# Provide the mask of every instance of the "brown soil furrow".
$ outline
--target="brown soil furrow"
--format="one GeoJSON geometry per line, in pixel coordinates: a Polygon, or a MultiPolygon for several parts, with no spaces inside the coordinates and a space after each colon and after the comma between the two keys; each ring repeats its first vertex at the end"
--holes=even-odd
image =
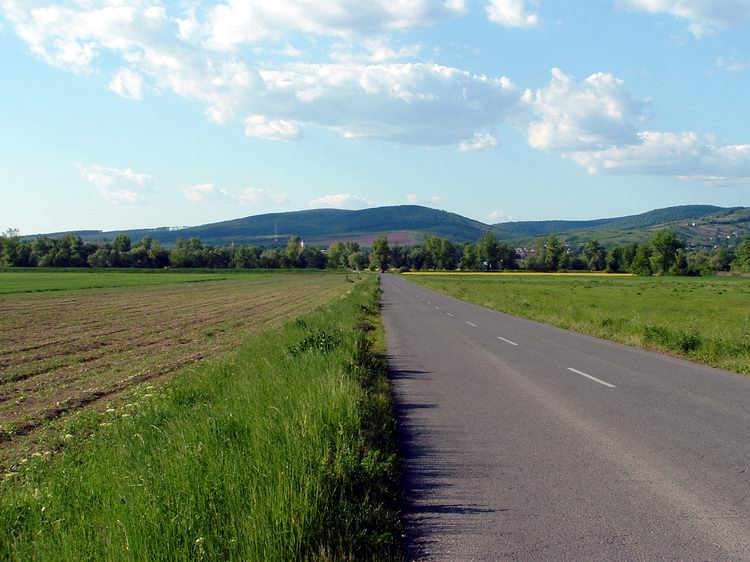
{"type": "MultiPolygon", "coordinates": [[[[111,310],[107,316],[103,320],[92,326],[86,325],[86,328],[90,327],[97,328],[101,325],[112,325],[112,320],[111,315],[117,317],[119,323],[129,324],[128,320],[159,319],[163,319],[166,311],[162,310],[153,311],[153,307],[148,308],[152,311],[148,314],[142,314],[122,315],[119,310],[111,310]]],[[[168,310],[170,316],[184,316],[183,312],[189,312],[198,313],[205,309],[211,309],[216,307],[219,303],[226,302],[226,297],[219,299],[211,300],[207,302],[201,302],[199,306],[192,304],[174,307],[171,302],[160,301],[163,307],[168,310]]],[[[80,329],[83,325],[73,328],[78,339],[85,337],[89,337],[88,329],[82,334],[80,329]]],[[[52,326],[52,333],[59,334],[66,327],[52,326]]],[[[47,343],[64,344],[71,340],[63,340],[59,338],[47,343]]],[[[3,353],[6,355],[24,350],[22,349],[13,349],[3,353]]],[[[71,321],[64,316],[61,321],[65,324],[71,321]]],[[[82,311],[75,311],[76,316],[80,317],[82,311]]],[[[28,337],[24,337],[23,340],[28,342],[28,337]]],[[[252,298],[249,302],[255,302],[252,298]]]]}
{"type": "MultiPolygon", "coordinates": [[[[106,357],[113,356],[117,357],[135,350],[142,352],[159,345],[166,340],[172,340],[179,335],[177,343],[192,343],[199,344],[202,340],[192,338],[197,333],[211,327],[219,328],[226,324],[236,322],[241,325],[247,320],[255,320],[271,325],[277,325],[277,319],[285,319],[290,313],[287,307],[293,304],[288,302],[283,306],[275,307],[276,314],[259,318],[256,311],[250,314],[242,314],[242,310],[233,310],[233,315],[218,314],[213,317],[193,321],[188,325],[190,330],[182,330],[186,325],[184,320],[162,329],[142,335],[141,337],[123,341],[113,342],[106,346],[98,345],[99,353],[81,356],[81,352],[90,350],[90,348],[79,349],[77,355],[69,355],[71,362],[64,364],[57,364],[22,373],[9,373],[0,381],[0,385],[21,382],[36,376],[48,374],[50,379],[56,379],[63,370],[79,367],[106,357]],[[153,337],[159,335],[159,339],[152,341],[153,337]]],[[[299,306],[293,307],[292,313],[307,307],[306,299],[294,302],[299,306]]],[[[85,370],[95,369],[101,371],[104,366],[111,367],[111,363],[106,365],[98,364],[85,370]]],[[[33,387],[23,387],[21,392],[34,392],[33,387]]],[[[47,381],[35,381],[34,387],[43,384],[47,381]]],[[[277,304],[272,300],[268,300],[266,304],[277,304]]]]}
{"type": "Polygon", "coordinates": [[[102,399],[124,391],[129,387],[167,374],[199,360],[205,356],[201,353],[196,353],[188,359],[171,364],[166,367],[131,378],[128,383],[122,382],[108,388],[84,394],[76,398],[61,402],[52,409],[48,410],[41,418],[27,421],[17,426],[12,435],[20,437],[26,435],[43,424],[58,419],[63,415],[82,408],[102,399]]]}
{"type": "MultiPolygon", "coordinates": [[[[63,349],[56,351],[48,350],[42,355],[20,357],[14,360],[8,360],[0,361],[0,367],[5,367],[27,363],[31,363],[37,360],[46,359],[60,355],[70,355],[70,346],[75,345],[78,352],[101,347],[101,343],[97,341],[113,334],[120,334],[127,335],[132,333],[147,334],[151,332],[143,332],[146,326],[153,327],[152,332],[159,332],[164,331],[170,327],[185,322],[185,317],[170,311],[173,322],[164,324],[164,312],[155,313],[136,318],[122,318],[121,321],[139,320],[138,325],[97,334],[93,334],[86,332],[78,332],[78,337],[66,340],[59,340],[45,344],[6,352],[5,355],[15,355],[28,349],[38,349],[45,346],[60,345],[63,349]],[[89,342],[83,345],[78,342],[89,342]],[[150,323],[153,319],[156,323],[150,323]]],[[[195,307],[191,309],[185,308],[195,316],[200,317],[205,310],[210,310],[216,316],[223,314],[236,308],[237,304],[232,302],[218,309],[215,305],[195,307]]],[[[278,300],[278,296],[271,295],[270,299],[250,299],[243,302],[245,306],[263,305],[278,300]]]]}
{"type": "MultiPolygon", "coordinates": [[[[85,309],[88,314],[97,316],[96,323],[101,312],[115,310],[121,314],[128,311],[133,311],[137,314],[141,314],[146,310],[152,310],[154,305],[150,302],[137,305],[130,304],[130,298],[124,299],[120,296],[107,299],[107,306],[102,306],[100,310],[87,308],[87,302],[71,302],[69,307],[57,307],[53,310],[55,322],[50,326],[59,327],[60,321],[60,314],[69,309],[76,328],[87,323],[80,320],[81,310],[85,309]],[[124,303],[132,305],[124,307],[120,305],[124,303]]],[[[33,308],[33,301],[30,301],[23,309],[23,316],[32,316],[35,327],[44,329],[43,318],[33,308]]],[[[232,290],[232,286],[215,290],[217,296],[209,299],[207,294],[201,294],[201,302],[209,304],[223,300],[227,290],[232,290]]],[[[186,292],[175,293],[172,292],[152,295],[159,298],[159,303],[166,301],[172,302],[172,298],[185,302],[186,292]]],[[[191,302],[185,305],[185,309],[195,304],[191,302]]],[[[248,289],[256,294],[259,291],[252,291],[253,287],[249,285],[248,289]]]]}
{"type": "MultiPolygon", "coordinates": [[[[14,385],[16,388],[5,388],[9,394],[24,395],[24,413],[35,419],[45,408],[44,404],[49,401],[49,389],[55,390],[54,382],[59,390],[61,385],[68,387],[82,384],[86,375],[96,377],[99,382],[125,375],[132,366],[131,356],[149,354],[152,347],[157,352],[162,351],[166,340],[174,341],[176,329],[183,335],[177,341],[186,346],[185,352],[193,352],[196,348],[209,344],[214,338],[197,339],[192,337],[203,330],[214,328],[226,328],[227,324],[248,325],[251,329],[241,334],[242,338],[256,330],[256,323],[266,326],[276,325],[298,311],[312,308],[309,303],[316,304],[323,301],[323,297],[331,291],[328,287],[308,287],[302,299],[290,301],[285,294],[256,296],[255,300],[238,298],[237,302],[229,301],[218,313],[206,318],[193,318],[187,331],[182,330],[187,319],[180,319],[170,324],[172,330],[160,330],[149,335],[164,338],[148,342],[148,336],[132,343],[126,342],[117,349],[108,348],[106,354],[99,354],[95,357],[77,357],[77,364],[63,367],[49,373],[31,387],[14,385]],[[262,314],[258,314],[255,306],[260,301],[263,305],[262,314]],[[109,371],[107,376],[95,374],[105,370],[109,371]],[[108,356],[114,361],[104,361],[108,356]],[[240,301],[245,307],[237,307],[240,301]],[[67,376],[62,373],[69,372],[67,376]]],[[[175,360],[182,361],[184,354],[171,343],[172,354],[176,353],[175,360]]],[[[9,412],[5,412],[0,418],[17,417],[9,412]]],[[[229,339],[221,333],[221,339],[228,343],[229,339]]],[[[60,398],[59,391],[55,397],[60,398]]]]}
{"type": "Polygon", "coordinates": [[[159,286],[84,292],[74,297],[46,294],[7,299],[0,295],[0,378],[0,424],[15,428],[12,437],[5,434],[1,457],[12,462],[14,451],[21,451],[22,443],[36,442],[57,424],[49,424],[120,393],[137,384],[162,378],[205,357],[230,350],[251,334],[283,324],[285,320],[312,309],[345,291],[347,287],[337,276],[279,277],[261,282],[250,278],[214,282],[203,285],[159,286]]]}

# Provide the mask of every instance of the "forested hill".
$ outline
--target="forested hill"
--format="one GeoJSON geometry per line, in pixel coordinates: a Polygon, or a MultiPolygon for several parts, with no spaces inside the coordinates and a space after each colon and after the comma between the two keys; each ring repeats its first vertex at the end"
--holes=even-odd
{"type": "Polygon", "coordinates": [[[736,210],[708,205],[683,205],[654,210],[636,215],[592,220],[574,221],[557,220],[535,221],[522,221],[502,223],[494,225],[497,233],[504,238],[516,238],[533,237],[575,231],[608,229],[612,230],[623,229],[636,229],[683,220],[697,219],[725,211],[736,210]]]}
{"type": "Polygon", "coordinates": [[[703,205],[692,205],[659,209],[638,215],[593,221],[543,221],[532,223],[501,224],[495,226],[498,235],[513,242],[517,246],[533,246],[539,237],[554,233],[566,244],[574,247],[595,239],[606,247],[645,242],[658,230],[668,229],[674,231],[689,247],[709,249],[718,246],[732,246],[750,234],[750,208],[744,207],[725,208],[703,205]]]}
{"type": "MultiPolygon", "coordinates": [[[[594,238],[606,246],[646,240],[657,229],[672,228],[692,246],[707,247],[716,245],[718,240],[731,241],[750,234],[750,208],[725,208],[707,205],[692,205],[664,208],[637,215],[584,221],[524,221],[488,225],[457,214],[416,205],[403,205],[356,210],[320,209],[259,215],[181,229],[165,228],[113,231],[80,231],[75,233],[88,242],[110,241],[120,234],[127,234],[134,242],[148,235],[170,247],[179,238],[199,237],[204,243],[219,246],[233,244],[284,245],[291,235],[300,235],[307,244],[326,246],[337,240],[352,240],[368,247],[376,236],[387,233],[390,242],[396,244],[418,244],[429,234],[459,242],[478,240],[486,230],[493,230],[497,236],[519,246],[533,245],[538,237],[556,234],[569,244],[578,244],[594,238]]],[[[53,238],[66,233],[54,233],[53,238]]]]}
{"type": "Polygon", "coordinates": [[[177,229],[164,228],[101,232],[89,232],[80,235],[86,241],[96,242],[113,239],[120,234],[127,234],[134,241],[148,235],[167,245],[172,245],[179,238],[199,237],[203,242],[214,245],[249,244],[273,245],[277,239],[279,245],[285,245],[288,238],[293,235],[300,235],[308,244],[327,245],[337,240],[354,240],[368,246],[378,234],[388,234],[393,243],[412,244],[420,243],[425,235],[435,235],[461,242],[475,240],[492,227],[457,214],[416,205],[380,207],[358,210],[322,209],[266,214],[192,227],[177,229]]]}

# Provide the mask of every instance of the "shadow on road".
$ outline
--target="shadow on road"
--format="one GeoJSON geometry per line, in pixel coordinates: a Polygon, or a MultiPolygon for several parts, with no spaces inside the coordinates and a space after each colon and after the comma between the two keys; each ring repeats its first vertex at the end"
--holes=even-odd
{"type": "MultiPolygon", "coordinates": [[[[389,356],[389,374],[392,384],[400,455],[404,463],[402,486],[405,492],[405,500],[402,506],[402,519],[405,527],[407,560],[421,559],[430,549],[431,542],[430,537],[450,535],[464,535],[471,524],[471,516],[508,510],[497,510],[461,501],[461,492],[453,483],[458,476],[484,479],[487,471],[473,462],[462,462],[460,454],[455,450],[447,454],[434,445],[436,435],[452,434],[451,428],[433,426],[429,412],[438,407],[426,397],[422,402],[400,400],[399,391],[400,383],[427,378],[433,375],[429,372],[397,367],[406,362],[403,357],[389,356]]],[[[451,439],[441,440],[450,443],[451,439]]]]}

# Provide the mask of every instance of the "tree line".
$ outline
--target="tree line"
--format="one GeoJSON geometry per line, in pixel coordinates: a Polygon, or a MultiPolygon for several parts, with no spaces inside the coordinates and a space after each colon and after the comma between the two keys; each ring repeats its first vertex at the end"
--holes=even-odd
{"type": "Polygon", "coordinates": [[[595,271],[644,275],[705,275],[720,271],[750,271],[750,237],[744,239],[736,249],[719,247],[711,251],[699,250],[690,251],[672,230],[657,231],[648,242],[606,248],[593,239],[578,247],[567,247],[555,234],[539,240],[533,249],[520,251],[488,231],[476,242],[458,244],[446,238],[427,236],[421,244],[407,246],[389,245],[387,237],[379,236],[369,250],[352,241],[337,242],[325,249],[305,245],[300,236],[291,236],[285,248],[251,245],[211,246],[196,238],[178,239],[172,249],[147,236],[135,243],[126,235],[120,235],[110,242],[90,243],[71,233],[58,238],[40,236],[33,240],[23,240],[14,229],[0,236],[0,266],[13,267],[175,268],[248,269],[366,269],[495,271],[520,269],[534,271],[595,271]]]}
{"type": "Polygon", "coordinates": [[[634,243],[606,248],[594,239],[576,247],[566,246],[555,234],[539,240],[531,250],[517,250],[488,231],[475,243],[456,244],[447,239],[428,237],[423,244],[408,247],[398,246],[389,247],[386,240],[382,237],[375,241],[370,258],[373,266],[380,269],[423,270],[499,271],[516,269],[541,272],[586,271],[613,273],[631,273],[642,276],[657,275],[709,275],[721,271],[750,272],[750,237],[745,238],[736,249],[721,247],[710,250],[689,250],[672,230],[662,230],[655,233],[647,242],[640,244],[634,243]]]}
{"type": "MultiPolygon", "coordinates": [[[[21,239],[16,231],[11,230],[0,236],[0,265],[8,267],[83,267],[106,268],[199,268],[222,269],[230,268],[249,269],[305,268],[324,269],[328,263],[328,258],[320,248],[306,247],[299,236],[291,236],[286,247],[282,249],[248,245],[232,246],[212,246],[204,243],[198,238],[178,239],[173,249],[163,246],[159,241],[147,236],[134,244],[126,234],[119,235],[110,242],[93,243],[84,241],[73,233],[57,238],[42,236],[30,241],[21,239]]],[[[350,243],[353,252],[360,249],[356,243],[350,243]]],[[[355,265],[361,265],[360,261],[355,261],[355,265]]]]}

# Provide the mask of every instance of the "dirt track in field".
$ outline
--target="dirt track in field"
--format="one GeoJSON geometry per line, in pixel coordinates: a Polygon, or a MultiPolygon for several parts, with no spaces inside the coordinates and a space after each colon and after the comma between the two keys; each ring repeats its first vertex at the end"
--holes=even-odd
{"type": "Polygon", "coordinates": [[[229,280],[114,289],[100,289],[73,292],[0,296],[0,466],[12,461],[12,452],[50,422],[116,395],[139,383],[162,379],[186,365],[231,349],[253,333],[280,325],[286,320],[309,311],[347,290],[351,285],[338,275],[278,275],[260,277],[250,276],[229,280]]]}

